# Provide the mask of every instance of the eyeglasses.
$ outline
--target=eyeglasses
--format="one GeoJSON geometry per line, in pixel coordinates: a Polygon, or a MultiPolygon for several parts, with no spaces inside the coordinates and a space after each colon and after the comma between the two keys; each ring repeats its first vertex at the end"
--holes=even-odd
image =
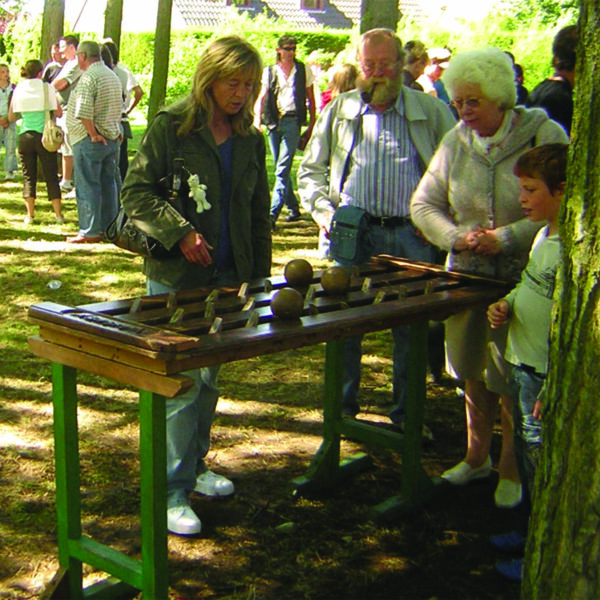
{"type": "Polygon", "coordinates": [[[479,107],[481,103],[481,99],[475,98],[471,98],[466,100],[453,100],[450,105],[454,106],[459,112],[465,107],[471,110],[475,110],[479,107]]]}
{"type": "Polygon", "coordinates": [[[296,46],[285,46],[287,47],[282,47],[279,49],[286,51],[294,51],[296,50],[296,46]]]}
{"type": "Polygon", "coordinates": [[[399,60],[379,62],[366,60],[360,63],[362,70],[366,73],[371,73],[377,71],[378,69],[382,71],[387,71],[393,69],[397,64],[399,60]]]}

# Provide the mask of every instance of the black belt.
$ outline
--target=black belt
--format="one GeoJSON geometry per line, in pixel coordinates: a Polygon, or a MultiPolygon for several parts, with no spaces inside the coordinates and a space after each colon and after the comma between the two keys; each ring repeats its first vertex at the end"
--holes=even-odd
{"type": "Polygon", "coordinates": [[[388,217],[384,216],[380,217],[370,216],[369,214],[368,221],[369,225],[375,225],[388,228],[399,227],[411,224],[411,221],[409,217],[402,217],[396,216],[388,217]]]}
{"type": "Polygon", "coordinates": [[[296,112],[287,112],[282,115],[282,118],[296,118],[297,115],[296,112]]]}

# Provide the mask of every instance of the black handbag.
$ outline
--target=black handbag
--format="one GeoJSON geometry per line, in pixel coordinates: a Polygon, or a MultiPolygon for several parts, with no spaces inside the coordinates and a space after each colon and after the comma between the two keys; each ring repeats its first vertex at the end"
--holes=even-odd
{"type": "MultiPolygon", "coordinates": [[[[139,229],[128,216],[120,204],[118,214],[105,230],[105,236],[106,240],[127,251],[149,258],[159,259],[174,258],[182,253],[177,243],[170,249],[166,248],[161,242],[139,229]]],[[[168,193],[168,200],[174,205],[182,185],[183,159],[180,155],[181,149],[177,136],[175,136],[176,156],[174,160],[173,172],[171,188],[168,193]]]]}

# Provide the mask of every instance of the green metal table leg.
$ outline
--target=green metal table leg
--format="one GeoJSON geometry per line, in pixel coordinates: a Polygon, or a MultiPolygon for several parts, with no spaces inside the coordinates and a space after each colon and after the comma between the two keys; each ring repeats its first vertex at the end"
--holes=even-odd
{"type": "Polygon", "coordinates": [[[371,517],[379,522],[388,521],[399,515],[409,511],[420,505],[434,494],[434,487],[433,483],[422,467],[422,431],[424,420],[424,406],[426,398],[427,345],[428,337],[428,321],[414,323],[410,326],[407,392],[405,411],[404,444],[402,455],[402,481],[401,494],[391,498],[372,509],[371,517]]]}
{"type": "Polygon", "coordinates": [[[142,546],[142,576],[143,596],[145,600],[165,600],[168,596],[167,540],[166,465],[166,418],[165,397],[146,391],[140,391],[139,417],[140,435],[140,479],[142,546]]]}
{"type": "Polygon", "coordinates": [[[76,600],[83,598],[82,579],[82,562],[70,554],[70,540],[80,540],[82,531],[81,525],[80,469],[78,436],[76,369],[53,362],[52,367],[54,422],[56,499],[59,563],[65,571],[63,578],[63,589],[68,588],[69,599],[76,600]]]}
{"type": "Polygon", "coordinates": [[[297,478],[293,482],[298,491],[309,491],[329,488],[343,477],[351,476],[371,464],[371,458],[362,453],[355,455],[340,462],[340,434],[344,428],[342,424],[342,401],[344,370],[344,354],[345,340],[335,340],[326,343],[325,375],[324,380],[323,433],[323,441],[311,463],[305,476],[297,478]]]}

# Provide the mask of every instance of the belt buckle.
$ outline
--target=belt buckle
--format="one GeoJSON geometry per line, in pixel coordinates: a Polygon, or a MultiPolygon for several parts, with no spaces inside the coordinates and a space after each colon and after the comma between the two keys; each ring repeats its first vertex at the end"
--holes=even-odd
{"type": "Polygon", "coordinates": [[[392,217],[387,216],[383,216],[379,218],[382,220],[380,221],[381,225],[381,227],[391,227],[392,217]]]}

